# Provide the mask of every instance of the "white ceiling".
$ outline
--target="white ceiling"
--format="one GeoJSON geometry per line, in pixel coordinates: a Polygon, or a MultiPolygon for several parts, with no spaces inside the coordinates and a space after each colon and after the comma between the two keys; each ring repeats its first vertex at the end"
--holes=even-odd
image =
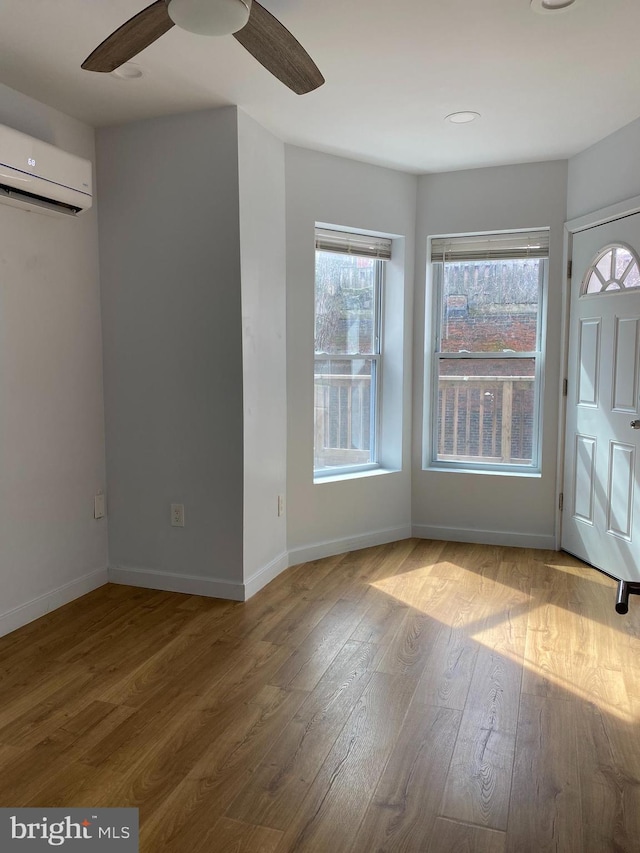
{"type": "Polygon", "coordinates": [[[79,65],[95,46],[123,22],[149,4],[150,0],[0,0],[0,82],[91,124],[106,125],[163,114],[235,104],[286,142],[417,173],[569,157],[640,116],[640,51],[636,50],[640,23],[639,0],[579,0],[571,10],[543,15],[532,12],[529,0],[261,0],[302,43],[325,75],[326,85],[309,94],[297,97],[268,73],[230,36],[218,39],[196,36],[175,28],[135,59],[145,73],[142,79],[127,82],[81,70],[79,65]],[[476,110],[483,117],[470,125],[451,125],[443,117],[456,110],[476,110]]]}

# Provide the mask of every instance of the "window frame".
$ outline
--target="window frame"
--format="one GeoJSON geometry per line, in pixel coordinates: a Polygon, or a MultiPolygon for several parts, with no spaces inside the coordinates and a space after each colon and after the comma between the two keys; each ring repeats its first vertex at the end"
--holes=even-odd
{"type": "MultiPolygon", "coordinates": [[[[462,471],[470,473],[479,473],[540,476],[542,463],[542,437],[546,334],[546,311],[549,269],[549,256],[539,258],[538,303],[536,331],[536,350],[524,352],[443,352],[441,346],[444,311],[444,260],[429,261],[429,273],[427,277],[427,286],[431,283],[432,296],[431,300],[432,316],[430,345],[424,348],[429,363],[425,367],[425,378],[429,379],[425,386],[425,449],[424,468],[428,470],[449,471],[462,471]],[[532,461],[527,465],[484,461],[438,459],[438,435],[440,362],[448,360],[459,360],[463,359],[482,360],[535,360],[532,435],[532,461]]],[[[518,257],[509,259],[506,255],[502,260],[523,260],[518,257]]],[[[519,232],[505,232],[508,236],[519,232]]],[[[479,255],[478,261],[487,260],[479,255]]]]}
{"type": "MultiPolygon", "coordinates": [[[[315,467],[315,421],[314,419],[313,474],[313,482],[322,482],[324,479],[369,472],[381,468],[379,456],[382,403],[383,348],[384,318],[385,259],[380,258],[366,258],[375,262],[374,295],[373,299],[374,309],[374,322],[372,331],[373,351],[369,353],[348,353],[340,354],[316,353],[314,344],[314,385],[316,373],[315,366],[318,360],[329,361],[333,360],[352,361],[367,359],[372,363],[371,399],[370,404],[370,426],[371,458],[369,462],[351,465],[337,465],[319,469],[315,467]]],[[[315,272],[318,252],[325,251],[329,254],[342,254],[353,257],[358,256],[357,252],[331,252],[317,248],[314,257],[314,341],[315,337],[315,272]]]]}

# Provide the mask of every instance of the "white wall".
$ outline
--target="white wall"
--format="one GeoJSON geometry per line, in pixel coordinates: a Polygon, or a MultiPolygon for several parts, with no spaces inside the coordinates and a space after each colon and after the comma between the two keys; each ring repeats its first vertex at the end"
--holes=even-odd
{"type": "MultiPolygon", "coordinates": [[[[287,478],[288,538],[291,560],[295,562],[374,543],[401,538],[410,532],[410,432],[411,328],[415,222],[416,177],[406,174],[286,145],[287,312],[288,474],[287,478]],[[403,465],[399,471],[337,482],[313,483],[314,226],[317,222],[396,235],[404,239],[405,259],[405,286],[400,298],[405,304],[395,331],[403,343],[404,367],[400,397],[403,419],[401,433],[403,465]]],[[[393,286],[401,288],[403,283],[396,281],[393,286]]]]}
{"type": "Polygon", "coordinates": [[[278,516],[278,495],[286,496],[287,401],[286,388],[286,292],[284,144],[239,110],[238,124],[240,235],[242,291],[244,460],[244,579],[248,594],[252,594],[287,566],[286,516],[278,516]]]}
{"type": "Polygon", "coordinates": [[[572,219],[625,200],[640,194],[640,118],[602,140],[569,160],[567,202],[567,218],[572,219]]]}
{"type": "Polygon", "coordinates": [[[242,349],[238,186],[237,109],[228,108],[143,121],[98,131],[98,190],[101,196],[100,235],[110,529],[110,577],[115,580],[163,588],[240,598],[243,594],[242,546],[243,456],[242,349]],[[170,527],[170,503],[185,504],[185,528],[170,527]]]}
{"type": "MultiPolygon", "coordinates": [[[[93,519],[94,492],[105,488],[103,395],[96,209],[73,221],[25,211],[0,204],[0,511],[0,634],[5,633],[107,581],[107,521],[93,519]]],[[[0,122],[89,159],[94,159],[94,130],[0,84],[0,122]]]]}
{"type": "MultiPolygon", "coordinates": [[[[229,108],[142,122],[99,131],[99,175],[110,544],[114,580],[241,598],[254,591],[285,565],[288,550],[292,562],[402,536],[414,533],[548,546],[553,544],[557,443],[562,225],[567,201],[569,218],[640,193],[640,119],[570,160],[557,162],[416,177],[283,144],[242,113],[229,108]],[[431,234],[546,226],[552,229],[547,370],[542,479],[422,471],[422,403],[426,237],[431,234]],[[402,438],[393,473],[313,485],[313,229],[316,221],[396,235],[404,239],[404,287],[393,271],[394,302],[401,304],[392,333],[402,339],[393,409],[402,438]],[[169,527],[169,503],[185,503],[186,528],[169,527]],[[277,494],[286,494],[286,518],[277,517],[277,494]],[[413,490],[410,453],[413,405],[413,490]],[[414,250],[417,261],[414,305],[414,250]]],[[[73,223],[0,206],[0,450],[1,634],[106,580],[107,523],[92,520],[93,494],[105,485],[101,340],[96,209],[73,223]]],[[[93,129],[0,85],[0,122],[86,157],[94,156],[93,129]]]]}
{"type": "Polygon", "coordinates": [[[418,192],[415,319],[413,524],[416,535],[484,542],[499,542],[554,548],[559,395],[563,229],[566,207],[567,161],[558,161],[429,175],[420,178],[418,192]],[[542,474],[540,478],[422,470],[422,452],[426,252],[427,237],[432,235],[542,227],[551,227],[547,344],[543,431],[542,474]]]}

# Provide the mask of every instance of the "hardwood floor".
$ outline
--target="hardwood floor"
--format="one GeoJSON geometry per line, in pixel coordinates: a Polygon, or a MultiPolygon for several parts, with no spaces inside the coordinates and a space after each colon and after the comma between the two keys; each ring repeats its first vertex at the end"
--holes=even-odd
{"type": "Polygon", "coordinates": [[[401,853],[620,853],[640,852],[640,599],[631,599],[629,615],[615,614],[613,582],[564,553],[408,540],[294,567],[245,604],[112,585],[108,585],[0,640],[0,806],[138,806],[141,820],[141,850],[145,853],[401,853]]]}

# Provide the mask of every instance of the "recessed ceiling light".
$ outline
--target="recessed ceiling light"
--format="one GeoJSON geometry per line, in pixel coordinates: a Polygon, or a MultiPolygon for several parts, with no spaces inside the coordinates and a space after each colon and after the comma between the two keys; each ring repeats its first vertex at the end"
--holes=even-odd
{"type": "Polygon", "coordinates": [[[446,116],[444,119],[452,123],[459,124],[468,123],[473,121],[480,117],[479,112],[469,111],[458,111],[460,112],[455,112],[446,116]]]}
{"type": "Polygon", "coordinates": [[[111,72],[111,75],[122,80],[131,80],[140,78],[144,75],[142,69],[136,64],[131,62],[127,62],[111,72]]]}
{"type": "Polygon", "coordinates": [[[542,13],[560,12],[568,9],[576,4],[577,0],[531,0],[531,7],[535,12],[542,13]]]}

